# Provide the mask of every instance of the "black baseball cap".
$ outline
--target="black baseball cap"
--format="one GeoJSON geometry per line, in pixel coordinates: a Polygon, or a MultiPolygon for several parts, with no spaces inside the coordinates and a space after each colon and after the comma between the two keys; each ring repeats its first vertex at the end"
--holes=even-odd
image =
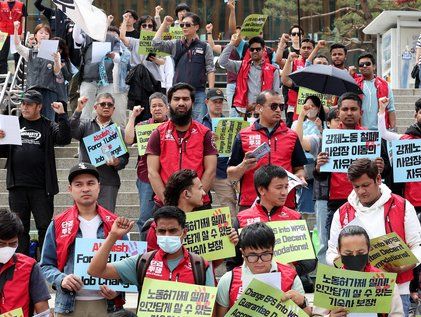
{"type": "Polygon", "coordinates": [[[41,93],[36,90],[32,89],[30,89],[25,92],[22,98],[22,102],[31,103],[42,104],[43,98],[41,93]]]}
{"type": "Polygon", "coordinates": [[[212,88],[208,90],[206,97],[207,99],[212,100],[221,99],[226,100],[223,93],[222,89],[216,88],[212,88]]]}
{"type": "Polygon", "coordinates": [[[99,182],[99,173],[95,166],[89,163],[87,163],[81,162],[71,168],[68,177],[69,183],[72,183],[72,180],[77,176],[83,174],[90,174],[95,176],[98,180],[99,182]]]}

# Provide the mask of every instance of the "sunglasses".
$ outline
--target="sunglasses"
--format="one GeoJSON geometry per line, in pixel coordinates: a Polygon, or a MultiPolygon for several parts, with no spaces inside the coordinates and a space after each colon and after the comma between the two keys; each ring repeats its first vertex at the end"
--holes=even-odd
{"type": "Polygon", "coordinates": [[[195,24],[189,23],[180,23],[180,27],[182,28],[187,27],[185,28],[189,28],[195,24]]]}
{"type": "Polygon", "coordinates": [[[262,49],[262,47],[250,47],[250,52],[260,52],[262,49]]]}
{"type": "Polygon", "coordinates": [[[110,102],[102,102],[97,104],[99,105],[99,106],[103,108],[107,107],[110,108],[114,107],[114,104],[110,102]]]}
{"type": "Polygon", "coordinates": [[[292,31],[291,36],[299,36],[302,34],[299,32],[293,32],[292,31]]]}
{"type": "Polygon", "coordinates": [[[372,65],[372,63],[368,61],[367,62],[359,63],[359,67],[367,67],[372,65]]]}
{"type": "Polygon", "coordinates": [[[254,117],[255,118],[259,118],[259,114],[258,113],[254,113],[248,112],[247,114],[246,112],[246,117],[249,118],[254,117]]]}
{"type": "Polygon", "coordinates": [[[279,103],[273,103],[269,105],[269,106],[273,112],[274,111],[277,110],[278,106],[282,112],[283,106],[283,104],[279,103]]]}
{"type": "Polygon", "coordinates": [[[153,24],[149,24],[143,23],[145,24],[141,24],[141,27],[145,29],[148,28],[149,29],[153,29],[153,24]]]}

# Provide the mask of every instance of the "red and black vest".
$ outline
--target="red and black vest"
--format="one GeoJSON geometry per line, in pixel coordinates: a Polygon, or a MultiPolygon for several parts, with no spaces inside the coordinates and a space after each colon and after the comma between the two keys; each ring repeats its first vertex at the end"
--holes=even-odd
{"type": "MultiPolygon", "coordinates": [[[[405,199],[400,196],[392,193],[390,199],[383,205],[384,211],[384,216],[385,230],[387,234],[394,232],[406,243],[405,234],[405,199]]],[[[347,202],[339,208],[339,217],[340,223],[342,228],[346,226],[350,221],[354,220],[356,211],[352,205],[347,202]]],[[[397,279],[397,283],[401,284],[412,280],[414,271],[410,270],[405,272],[398,274],[397,279]]]]}
{"type": "MultiPolygon", "coordinates": [[[[240,267],[235,267],[232,271],[232,276],[229,294],[229,309],[233,306],[237,300],[241,295],[243,291],[242,280],[242,266],[238,266],[240,267]]],[[[297,274],[295,269],[283,264],[277,262],[277,272],[281,272],[281,290],[284,292],[290,291],[293,285],[294,280],[297,274]]]]}
{"type": "Polygon", "coordinates": [[[15,309],[22,308],[24,317],[32,316],[32,305],[29,291],[30,287],[31,273],[36,262],[35,259],[22,254],[16,253],[10,260],[1,267],[0,271],[0,275],[7,274],[6,281],[2,292],[0,295],[0,314],[11,311],[15,309]]]}
{"type": "MultiPolygon", "coordinates": [[[[79,212],[77,206],[75,205],[58,215],[53,219],[54,223],[56,244],[57,264],[57,268],[61,271],[63,270],[66,264],[70,247],[74,242],[76,238],[80,223],[78,218],[79,212]]],[[[107,236],[117,216],[99,205],[97,205],[97,212],[103,223],[104,235],[107,236]]]]}
{"type": "MultiPolygon", "coordinates": [[[[298,93],[298,92],[292,89],[289,89],[288,92],[288,97],[287,104],[291,106],[294,106],[294,110],[297,105],[298,93]]],[[[297,59],[295,59],[293,63],[292,72],[299,70],[305,67],[305,60],[301,58],[297,59]]]]}
{"type": "MultiPolygon", "coordinates": [[[[161,151],[160,156],[160,166],[161,164],[160,174],[162,182],[166,184],[170,176],[174,173],[182,169],[190,169],[196,171],[199,178],[202,177],[204,170],[204,143],[206,134],[211,130],[193,119],[189,128],[186,132],[183,138],[179,139],[175,126],[170,120],[160,125],[157,129],[160,136],[160,147],[161,151]]],[[[204,204],[210,203],[210,197],[206,196],[203,198],[204,204]]],[[[163,204],[159,200],[157,196],[154,197],[157,202],[163,204]]]]}
{"type": "MultiPolygon", "coordinates": [[[[408,182],[406,183],[405,184],[404,195],[407,200],[413,205],[416,207],[420,207],[421,205],[421,182],[408,182]]],[[[419,139],[420,138],[413,135],[408,134],[404,134],[401,138],[401,140],[419,139]]]]}
{"type": "Polygon", "coordinates": [[[297,220],[301,219],[301,214],[296,211],[284,206],[280,207],[274,212],[266,211],[264,207],[261,204],[257,203],[255,205],[248,209],[242,211],[237,214],[237,218],[240,229],[254,223],[262,222],[281,221],[293,220],[297,220]]]}
{"type": "MultiPolygon", "coordinates": [[[[292,173],[292,156],[298,136],[295,132],[287,127],[285,123],[281,120],[279,125],[269,138],[264,128],[258,129],[256,127],[256,123],[244,129],[239,132],[242,145],[243,152],[253,151],[265,141],[271,149],[269,154],[259,160],[256,167],[245,172],[241,180],[240,187],[240,200],[239,205],[247,207],[251,206],[255,200],[257,196],[254,185],[254,172],[259,168],[264,165],[270,164],[280,166],[292,173]]],[[[290,208],[295,208],[295,190],[292,190],[288,196],[285,205],[290,208]]]]}
{"type": "MultiPolygon", "coordinates": [[[[14,22],[17,21],[21,22],[23,15],[23,3],[19,1],[15,1],[14,7],[10,10],[9,5],[7,1],[0,1],[0,31],[7,33],[10,35],[14,35],[14,22]]],[[[22,32],[22,23],[19,28],[18,34],[20,35],[22,32]]]]}

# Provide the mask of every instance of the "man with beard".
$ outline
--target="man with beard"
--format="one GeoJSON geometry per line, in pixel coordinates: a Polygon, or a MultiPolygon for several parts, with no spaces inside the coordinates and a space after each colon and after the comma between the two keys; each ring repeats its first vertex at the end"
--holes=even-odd
{"type": "MultiPolygon", "coordinates": [[[[168,93],[168,98],[170,101],[170,120],[160,125],[151,135],[149,139],[146,151],[147,158],[148,174],[149,179],[155,194],[155,202],[157,206],[161,206],[164,200],[164,193],[165,185],[170,177],[173,173],[182,169],[191,169],[197,172],[198,176],[202,181],[204,192],[209,192],[216,173],[217,157],[217,151],[212,141],[212,134],[210,130],[198,122],[192,119],[192,108],[195,98],[194,89],[191,85],[184,83],[178,83],[171,88],[168,93]]],[[[203,200],[205,205],[210,204],[210,199],[207,195],[203,200]]]]}

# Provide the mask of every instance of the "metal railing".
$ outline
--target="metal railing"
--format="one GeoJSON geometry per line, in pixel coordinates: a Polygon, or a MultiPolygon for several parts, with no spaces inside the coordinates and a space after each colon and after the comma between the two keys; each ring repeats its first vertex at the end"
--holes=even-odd
{"type": "Polygon", "coordinates": [[[5,77],[5,81],[3,83],[1,87],[0,98],[0,106],[2,112],[6,111],[10,115],[14,114],[18,115],[20,100],[20,98],[24,91],[25,74],[26,76],[24,58],[20,56],[13,75],[10,71],[5,75],[0,75],[0,78],[5,77]]]}

